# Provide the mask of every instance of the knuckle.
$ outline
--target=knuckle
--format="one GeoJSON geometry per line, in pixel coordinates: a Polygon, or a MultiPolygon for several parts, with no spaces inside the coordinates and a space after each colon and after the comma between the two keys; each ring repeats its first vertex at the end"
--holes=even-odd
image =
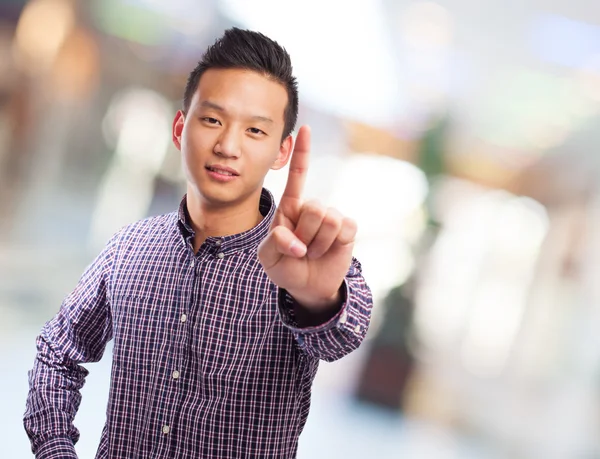
{"type": "Polygon", "coordinates": [[[335,209],[329,208],[327,211],[323,221],[323,224],[329,227],[334,228],[341,228],[343,224],[343,218],[339,211],[335,209]]]}
{"type": "Polygon", "coordinates": [[[357,224],[355,220],[351,218],[345,217],[344,217],[343,221],[343,225],[349,228],[350,229],[356,230],[357,228],[357,224]]]}
{"type": "Polygon", "coordinates": [[[309,216],[316,218],[323,219],[326,214],[326,209],[317,201],[308,201],[304,206],[304,212],[309,216]]]}
{"type": "Polygon", "coordinates": [[[290,165],[289,170],[289,172],[300,175],[304,175],[307,171],[307,167],[296,165],[290,165]]]}
{"type": "Polygon", "coordinates": [[[342,227],[342,223],[341,220],[328,216],[326,216],[322,222],[322,226],[333,230],[338,230],[342,227]]]}
{"type": "Polygon", "coordinates": [[[277,240],[281,240],[285,238],[287,232],[285,227],[284,227],[280,225],[273,228],[272,233],[273,237],[277,240]]]}
{"type": "Polygon", "coordinates": [[[336,218],[343,219],[343,215],[341,214],[339,210],[333,207],[328,207],[327,210],[328,214],[330,214],[336,217],[336,218]]]}

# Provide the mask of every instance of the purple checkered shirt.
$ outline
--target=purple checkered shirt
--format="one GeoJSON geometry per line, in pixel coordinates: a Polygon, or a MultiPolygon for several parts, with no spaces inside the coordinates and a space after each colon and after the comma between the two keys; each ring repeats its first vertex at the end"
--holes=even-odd
{"type": "Polygon", "coordinates": [[[294,458],[298,440],[309,412],[311,388],[320,359],[333,362],[357,348],[367,332],[373,299],[355,258],[344,281],[344,304],[334,317],[314,326],[301,326],[293,299],[269,280],[257,259],[257,247],[267,234],[276,209],[272,195],[264,189],[259,207],[265,218],[255,228],[237,235],[207,238],[195,255],[192,246],[193,234],[184,198],[178,212],[146,219],[121,229],[86,270],[73,292],[66,298],[57,315],[44,326],[37,340],[37,356],[29,378],[30,389],[24,421],[36,458],[76,458],[74,446],[80,435],[73,422],[81,400],[80,391],[88,371],[79,364],[101,360],[107,341],[114,339],[111,383],[106,421],[96,458],[294,458]]]}

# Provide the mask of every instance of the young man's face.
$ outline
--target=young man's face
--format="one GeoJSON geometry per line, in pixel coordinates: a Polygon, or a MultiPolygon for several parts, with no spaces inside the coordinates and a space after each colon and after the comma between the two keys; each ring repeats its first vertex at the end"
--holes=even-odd
{"type": "Polygon", "coordinates": [[[173,135],[175,144],[181,151],[189,187],[207,204],[218,207],[250,202],[260,194],[265,176],[269,170],[282,168],[288,161],[292,144],[291,135],[281,141],[284,128],[284,113],[288,99],[284,86],[256,72],[237,69],[210,69],[203,74],[186,116],[179,112],[174,120],[173,135]]]}

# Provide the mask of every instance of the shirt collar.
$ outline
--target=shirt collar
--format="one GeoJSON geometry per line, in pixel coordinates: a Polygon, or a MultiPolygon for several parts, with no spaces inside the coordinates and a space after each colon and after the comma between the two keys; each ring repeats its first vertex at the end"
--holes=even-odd
{"type": "MultiPolygon", "coordinates": [[[[264,217],[260,223],[251,229],[241,233],[220,237],[208,237],[205,242],[208,248],[220,253],[226,254],[258,246],[258,245],[267,235],[276,210],[275,202],[273,196],[267,189],[263,188],[261,194],[259,209],[261,213],[264,217]]],[[[195,233],[191,225],[191,221],[187,207],[187,195],[185,195],[180,204],[178,214],[178,227],[185,241],[191,241],[195,233]]]]}

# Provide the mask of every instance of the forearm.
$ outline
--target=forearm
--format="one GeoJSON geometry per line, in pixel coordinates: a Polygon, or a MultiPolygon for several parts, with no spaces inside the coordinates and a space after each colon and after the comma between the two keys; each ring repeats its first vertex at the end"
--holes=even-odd
{"type": "Polygon", "coordinates": [[[24,419],[24,426],[31,441],[32,449],[36,457],[51,458],[75,457],[74,446],[80,436],[73,424],[81,399],[80,389],[83,387],[88,371],[79,364],[101,360],[106,344],[112,338],[112,319],[107,299],[108,285],[113,257],[112,250],[116,235],[84,272],[76,288],[65,299],[57,315],[44,326],[37,340],[37,353],[33,368],[29,373],[29,391],[24,419]]]}
{"type": "Polygon", "coordinates": [[[65,458],[76,457],[74,445],[79,438],[79,431],[72,425],[81,400],[80,390],[84,383],[87,372],[84,368],[69,361],[52,347],[42,332],[37,341],[38,352],[33,368],[29,374],[29,391],[24,419],[25,429],[31,441],[32,450],[37,458],[65,458]]]}

